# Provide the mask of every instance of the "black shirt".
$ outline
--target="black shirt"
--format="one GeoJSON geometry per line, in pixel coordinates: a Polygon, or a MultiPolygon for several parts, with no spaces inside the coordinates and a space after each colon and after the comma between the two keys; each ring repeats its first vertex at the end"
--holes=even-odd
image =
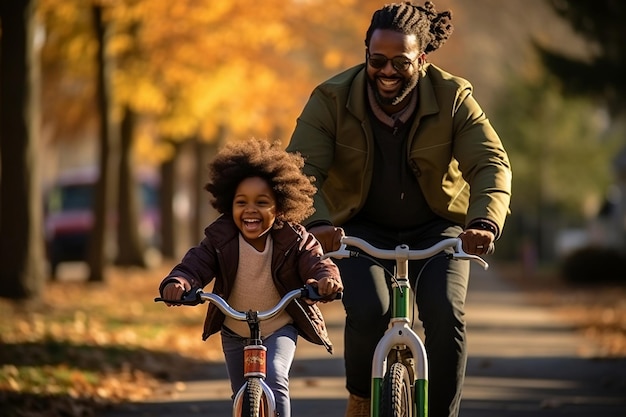
{"type": "Polygon", "coordinates": [[[394,127],[387,126],[371,113],[370,119],[374,133],[374,164],[372,181],[365,204],[358,216],[370,222],[397,230],[416,227],[436,217],[429,207],[423,195],[416,177],[408,165],[408,136],[414,117],[410,117],[405,123],[397,120],[394,127]]]}

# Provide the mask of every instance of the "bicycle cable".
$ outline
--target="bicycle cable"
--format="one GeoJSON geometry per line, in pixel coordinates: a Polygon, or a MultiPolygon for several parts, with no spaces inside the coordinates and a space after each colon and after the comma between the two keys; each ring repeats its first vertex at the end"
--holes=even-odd
{"type": "Polygon", "coordinates": [[[390,271],[380,262],[375,258],[367,254],[357,251],[350,251],[355,255],[352,257],[359,257],[364,258],[369,260],[373,263],[381,268],[396,285],[400,285],[399,284],[395,276],[395,274],[390,271]]]}
{"type": "MultiPolygon", "coordinates": [[[[353,257],[359,257],[364,258],[369,260],[373,263],[381,268],[395,284],[399,286],[398,280],[395,275],[380,262],[375,258],[357,250],[353,250],[355,251],[351,251],[353,257]]],[[[416,297],[417,288],[420,279],[424,271],[430,262],[437,258],[442,256],[446,257],[449,255],[444,253],[440,253],[429,258],[420,269],[420,270],[416,278],[415,285],[414,283],[415,288],[413,296],[416,297]]],[[[413,312],[411,316],[411,327],[415,326],[414,325],[415,315],[415,310],[417,306],[417,302],[414,301],[412,304],[412,308],[413,312]]],[[[401,295],[403,293],[402,287],[400,288],[401,295]]]]}
{"type": "MultiPolygon", "coordinates": [[[[420,269],[420,270],[416,278],[414,286],[414,292],[413,294],[415,298],[417,293],[417,288],[422,274],[430,262],[436,258],[442,256],[442,254],[437,254],[437,255],[430,257],[424,264],[420,269]]],[[[410,327],[413,328],[416,314],[417,303],[415,299],[412,304],[412,308],[413,312],[411,318],[411,323],[410,327]]]]}
{"type": "MultiPolygon", "coordinates": [[[[353,257],[361,257],[370,260],[374,264],[380,267],[383,271],[383,273],[387,275],[389,279],[399,287],[401,295],[403,293],[403,289],[400,287],[395,273],[393,273],[388,269],[380,262],[375,258],[367,254],[357,251],[351,251],[353,257]]],[[[410,325],[412,329],[414,324],[415,314],[416,302],[412,302],[412,306],[413,312],[411,315],[411,323],[410,325]]],[[[430,260],[421,268],[421,269],[417,279],[419,280],[419,276],[420,276],[423,270],[430,260]]]]}

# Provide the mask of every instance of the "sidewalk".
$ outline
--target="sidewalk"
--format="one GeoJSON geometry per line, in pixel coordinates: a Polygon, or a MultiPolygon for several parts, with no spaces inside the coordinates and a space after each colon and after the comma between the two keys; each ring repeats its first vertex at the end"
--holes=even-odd
{"type": "Polygon", "coordinates": [[[487,271],[473,269],[468,300],[467,317],[469,336],[469,359],[463,399],[461,417],[493,417],[498,416],[515,417],[530,416],[549,417],[566,415],[570,416],[611,417],[626,416],[626,358],[604,360],[595,358],[598,347],[575,332],[571,324],[532,303],[532,299],[497,277],[497,265],[487,271]]]}
{"type": "MultiPolygon", "coordinates": [[[[595,345],[577,335],[571,325],[532,303],[532,299],[498,277],[497,265],[484,272],[478,267],[473,268],[467,305],[467,317],[469,336],[469,358],[461,417],[526,417],[585,416],[626,417],[626,358],[609,360],[594,359],[595,345]]],[[[347,395],[344,385],[343,360],[343,310],[340,302],[323,305],[324,312],[336,353],[330,356],[322,348],[300,340],[291,375],[292,415],[296,417],[343,417],[347,395]]],[[[201,415],[231,416],[230,390],[223,363],[205,365],[202,378],[164,387],[164,394],[150,402],[127,404],[104,413],[100,417],[122,417],[139,416],[162,417],[189,417],[201,415]]]]}

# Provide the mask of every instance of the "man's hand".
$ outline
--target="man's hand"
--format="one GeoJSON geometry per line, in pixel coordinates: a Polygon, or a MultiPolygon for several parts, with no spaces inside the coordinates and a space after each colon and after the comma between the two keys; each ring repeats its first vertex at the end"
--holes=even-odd
{"type": "Polygon", "coordinates": [[[488,250],[495,239],[495,235],[491,232],[487,230],[477,229],[467,229],[458,236],[462,241],[462,248],[467,254],[476,255],[483,255],[488,254],[488,250]]]}
{"type": "Polygon", "coordinates": [[[342,228],[329,225],[320,225],[311,228],[309,232],[313,234],[320,243],[324,252],[328,252],[335,251],[339,249],[341,244],[341,239],[345,234],[342,228]]]}

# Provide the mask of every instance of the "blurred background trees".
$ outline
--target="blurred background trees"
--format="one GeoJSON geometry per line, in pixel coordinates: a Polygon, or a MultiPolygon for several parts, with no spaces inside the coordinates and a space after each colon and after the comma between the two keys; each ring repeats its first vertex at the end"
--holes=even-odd
{"type": "Polygon", "coordinates": [[[589,2],[582,0],[549,0],[550,5],[559,15],[567,20],[574,30],[585,38],[589,45],[589,53],[583,57],[572,56],[556,49],[538,45],[541,58],[547,70],[559,79],[564,92],[572,96],[590,97],[602,103],[612,115],[619,115],[626,110],[626,81],[623,76],[626,69],[626,32],[618,22],[626,17],[626,6],[623,2],[606,0],[597,2],[589,2]]]}
{"type": "MultiPolygon", "coordinates": [[[[583,178],[592,179],[596,185],[602,184],[603,177],[597,168],[605,164],[611,168],[611,186],[607,188],[604,200],[599,210],[587,211],[587,216],[593,218],[590,236],[586,246],[567,256],[563,267],[564,275],[570,280],[584,282],[603,280],[625,282],[624,268],[626,264],[626,147],[624,143],[624,117],[626,110],[626,81],[622,75],[626,69],[626,33],[619,22],[626,18],[626,3],[610,0],[591,2],[580,0],[550,0],[550,7],[569,22],[572,28],[585,39],[588,46],[586,54],[582,56],[539,45],[538,49],[542,63],[550,74],[554,77],[554,81],[568,101],[573,100],[578,102],[582,99],[591,103],[586,112],[580,115],[590,121],[596,118],[596,129],[586,130],[586,138],[590,138],[597,131],[595,149],[591,148],[577,160],[571,162],[580,170],[567,188],[577,188],[583,178]]],[[[584,145],[577,141],[578,147],[583,149],[584,145]]]]}
{"type": "MultiPolygon", "coordinates": [[[[147,268],[156,260],[143,237],[142,206],[146,204],[137,191],[139,171],[148,170],[160,176],[160,194],[158,247],[163,257],[177,259],[188,246],[199,241],[204,227],[215,217],[202,188],[206,177],[204,167],[223,143],[254,136],[287,142],[298,115],[315,85],[334,73],[364,60],[364,35],[373,11],[383,4],[379,1],[268,0],[264,2],[199,0],[33,0],[2,3],[2,115],[0,199],[0,256],[4,264],[29,257],[12,255],[22,246],[34,251],[28,264],[44,270],[45,256],[33,249],[44,242],[43,229],[19,246],[14,242],[43,219],[38,207],[47,198],[40,189],[28,188],[29,198],[17,201],[11,179],[20,173],[26,181],[31,176],[41,189],[49,189],[61,173],[75,167],[96,166],[98,173],[93,209],[95,226],[90,237],[89,280],[102,282],[108,262],[147,268]],[[19,110],[5,93],[21,79],[5,69],[11,49],[7,45],[18,5],[33,7],[32,19],[23,24],[40,37],[41,87],[32,86],[33,95],[42,98],[22,108],[41,112],[40,129],[7,132],[19,110]],[[42,162],[35,169],[17,164],[29,142],[42,162]],[[32,216],[18,224],[14,219],[9,204],[32,216]]],[[[581,1],[519,0],[503,2],[491,0],[436,0],[437,9],[453,9],[455,32],[446,45],[428,60],[473,82],[475,94],[510,151],[514,172],[514,193],[511,216],[496,256],[509,259],[527,258],[549,263],[573,242],[562,237],[584,235],[577,244],[589,244],[596,235],[588,232],[619,183],[613,162],[624,144],[623,114],[619,103],[624,94],[620,74],[622,50],[620,20],[602,18],[623,13],[621,3],[607,0],[592,3],[581,1]]],[[[0,282],[40,282],[49,276],[0,267],[0,282]]],[[[32,292],[8,290],[5,296],[18,297],[32,292]]],[[[621,245],[619,236],[611,244],[621,245]]]]}

